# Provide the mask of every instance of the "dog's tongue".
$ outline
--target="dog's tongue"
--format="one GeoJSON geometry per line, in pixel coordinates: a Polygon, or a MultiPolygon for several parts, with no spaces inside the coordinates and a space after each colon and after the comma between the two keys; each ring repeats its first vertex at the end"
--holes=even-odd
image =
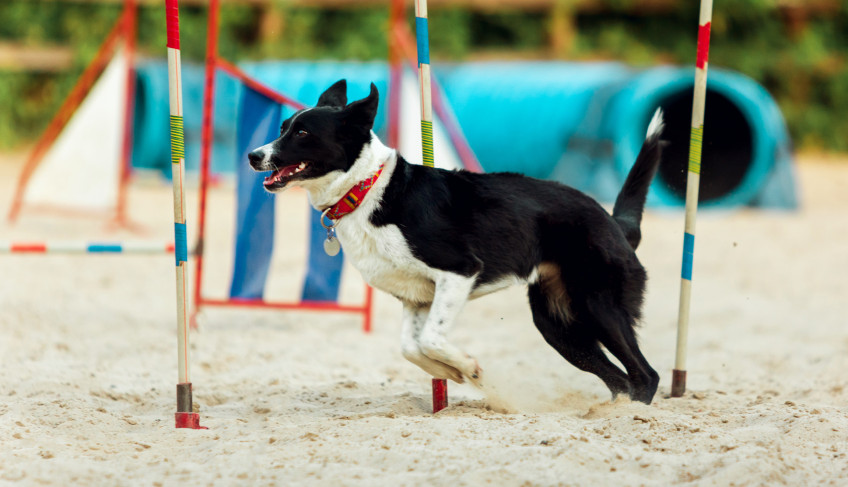
{"type": "Polygon", "coordinates": [[[275,171],[269,176],[264,179],[264,185],[270,185],[283,179],[295,173],[297,169],[297,166],[291,165],[275,171]]]}

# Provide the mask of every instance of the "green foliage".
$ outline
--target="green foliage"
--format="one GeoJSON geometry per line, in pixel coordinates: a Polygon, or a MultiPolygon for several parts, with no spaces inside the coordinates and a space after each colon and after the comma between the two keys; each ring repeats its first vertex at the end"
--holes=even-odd
{"type": "MultiPolygon", "coordinates": [[[[801,28],[792,28],[771,0],[736,0],[715,5],[710,64],[736,70],[762,83],[776,98],[788,121],[792,135],[799,146],[848,151],[848,116],[848,79],[848,2],[832,14],[810,18],[801,28]]],[[[41,0],[1,0],[0,5],[0,41],[40,45],[72,45],[74,52],[74,68],[64,73],[29,73],[0,71],[0,100],[7,101],[0,115],[0,147],[7,147],[38,136],[120,14],[120,4],[76,3],[41,0]]],[[[230,60],[287,59],[338,59],[381,60],[387,57],[388,8],[363,7],[341,10],[290,5],[286,2],[272,2],[266,7],[223,3],[220,14],[219,53],[230,60]]],[[[603,0],[604,10],[579,14],[575,19],[577,36],[568,57],[585,60],[614,59],[642,67],[660,63],[691,64],[695,55],[698,2],[678,1],[678,7],[661,12],[640,12],[640,0],[603,0]]],[[[511,11],[479,12],[456,7],[443,7],[430,10],[430,39],[433,58],[443,61],[459,61],[490,55],[556,57],[548,44],[550,20],[547,13],[511,11]]],[[[186,61],[203,62],[206,43],[206,7],[191,5],[180,8],[182,57],[186,61]]],[[[166,40],[163,5],[148,5],[139,9],[138,45],[143,56],[162,57],[166,40]]],[[[406,13],[414,33],[412,11],[406,13]]]]}

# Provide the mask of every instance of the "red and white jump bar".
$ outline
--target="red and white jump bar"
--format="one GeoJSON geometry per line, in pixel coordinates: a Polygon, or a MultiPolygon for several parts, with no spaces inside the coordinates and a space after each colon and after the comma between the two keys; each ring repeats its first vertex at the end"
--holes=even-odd
{"type": "Polygon", "coordinates": [[[39,242],[16,242],[0,241],[0,254],[8,253],[13,254],[173,254],[175,250],[174,243],[146,242],[141,241],[137,242],[91,242],[69,241],[39,242]]]}

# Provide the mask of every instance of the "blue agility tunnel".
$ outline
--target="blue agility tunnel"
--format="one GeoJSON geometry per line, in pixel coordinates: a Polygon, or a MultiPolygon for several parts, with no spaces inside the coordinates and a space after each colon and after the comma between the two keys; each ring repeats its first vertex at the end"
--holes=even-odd
{"type": "MultiPolygon", "coordinates": [[[[619,63],[486,63],[463,65],[440,72],[443,85],[473,149],[487,171],[514,171],[540,178],[553,179],[581,189],[606,202],[613,201],[641,147],[648,122],[658,106],[664,109],[666,125],[663,137],[670,142],[648,200],[652,206],[684,206],[694,80],[693,68],[662,67],[638,71],[619,63]]],[[[790,143],[783,116],[767,91],[747,76],[712,68],[708,80],[700,197],[705,206],[728,207],[747,205],[789,209],[798,207],[790,143]]]]}
{"type": "MultiPolygon", "coordinates": [[[[647,123],[657,106],[663,107],[666,115],[665,137],[670,143],[647,203],[652,206],[683,206],[695,68],[660,67],[638,70],[620,63],[572,63],[561,62],[491,63],[440,65],[434,71],[474,152],[486,171],[511,171],[564,182],[607,202],[612,202],[639,150],[647,123]]],[[[797,190],[792,165],[791,145],[783,117],[772,97],[757,82],[737,73],[711,68],[708,81],[700,197],[706,207],[729,208],[745,205],[786,209],[797,208],[797,190]]],[[[377,84],[382,100],[375,129],[379,133],[384,127],[389,68],[383,63],[325,62],[290,61],[242,64],[242,68],[261,82],[307,104],[313,104],[321,92],[339,78],[348,78],[350,100],[366,94],[369,81],[377,84]]],[[[167,148],[167,84],[152,81],[164,77],[164,63],[145,63],[140,66],[134,166],[167,168],[167,154],[158,154],[156,148],[167,148]]],[[[213,171],[231,172],[237,162],[235,145],[241,85],[219,73],[217,83],[213,171]]],[[[200,68],[188,66],[184,77],[186,94],[186,138],[188,167],[197,167],[202,79],[200,68]],[[198,100],[194,110],[189,100],[198,100]]]]}

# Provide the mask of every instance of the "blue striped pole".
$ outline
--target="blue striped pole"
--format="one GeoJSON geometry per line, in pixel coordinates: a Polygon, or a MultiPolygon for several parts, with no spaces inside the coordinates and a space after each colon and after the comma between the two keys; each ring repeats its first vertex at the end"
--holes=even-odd
{"type": "MultiPolygon", "coordinates": [[[[419,82],[421,89],[421,132],[423,165],[434,168],[433,132],[432,119],[432,100],[428,26],[427,0],[415,0],[416,33],[419,75],[419,82]]],[[[432,378],[433,413],[438,412],[448,406],[447,383],[446,378],[432,378]]]]}
{"type": "Polygon", "coordinates": [[[416,30],[419,76],[421,91],[421,129],[423,164],[428,167],[434,167],[432,112],[432,100],[428,27],[427,0],[415,0],[416,30]]]}
{"type": "Polygon", "coordinates": [[[681,397],[686,390],[686,358],[689,322],[696,221],[703,138],[705,104],[712,8],[713,0],[701,0],[698,42],[690,140],[689,161],[687,183],[684,238],[679,308],[677,344],[671,391],[672,397],[681,397]]]}

